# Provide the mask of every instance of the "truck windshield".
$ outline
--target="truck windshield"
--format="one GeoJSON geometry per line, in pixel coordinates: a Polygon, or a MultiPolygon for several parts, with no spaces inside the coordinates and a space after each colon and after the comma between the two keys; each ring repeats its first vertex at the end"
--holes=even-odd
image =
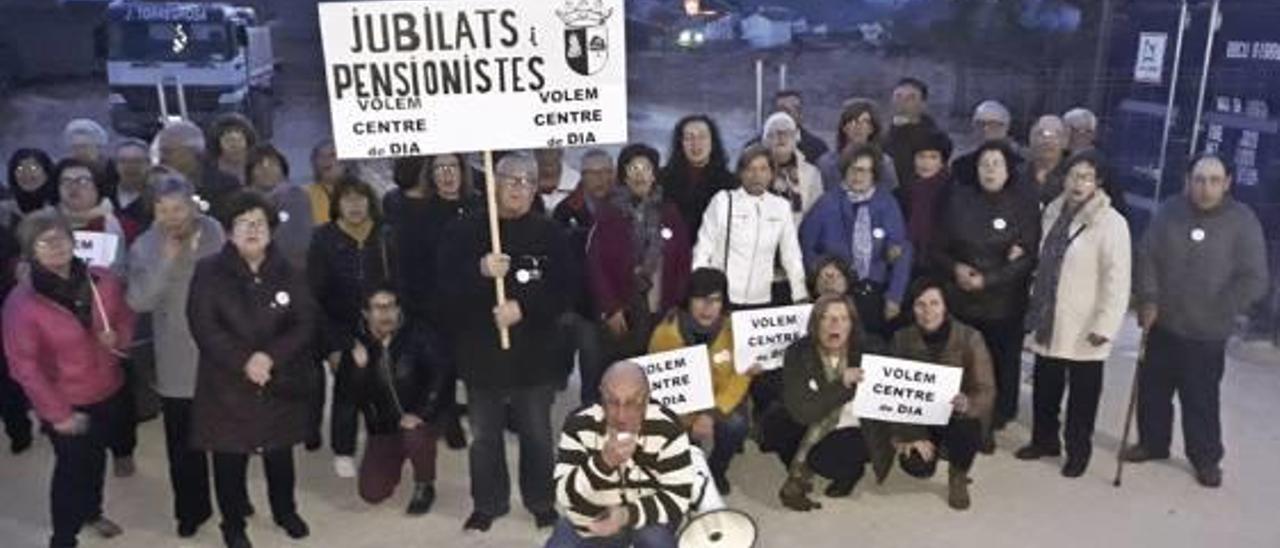
{"type": "Polygon", "coordinates": [[[183,22],[123,22],[112,25],[110,33],[109,56],[111,60],[142,61],[191,61],[214,62],[227,60],[233,53],[232,36],[227,25],[223,23],[183,22]]]}

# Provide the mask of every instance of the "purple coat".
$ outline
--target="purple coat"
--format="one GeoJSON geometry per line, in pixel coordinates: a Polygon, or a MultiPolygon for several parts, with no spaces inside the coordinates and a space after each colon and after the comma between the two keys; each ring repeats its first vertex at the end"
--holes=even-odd
{"type": "MultiPolygon", "coordinates": [[[[624,214],[611,204],[601,204],[592,233],[588,239],[586,263],[588,282],[595,307],[602,319],[626,308],[635,296],[635,262],[630,222],[624,214]]],[[[669,202],[662,205],[662,228],[664,236],[670,234],[664,241],[661,280],[660,314],[681,302],[691,271],[692,255],[690,235],[677,206],[669,202]]]]}

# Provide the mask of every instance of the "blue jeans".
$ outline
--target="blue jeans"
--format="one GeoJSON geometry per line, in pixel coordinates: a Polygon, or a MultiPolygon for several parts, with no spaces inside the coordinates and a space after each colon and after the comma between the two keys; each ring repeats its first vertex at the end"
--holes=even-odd
{"type": "Polygon", "coordinates": [[[674,530],[666,525],[652,525],[638,530],[625,532],[613,537],[603,538],[585,538],[579,535],[570,522],[566,519],[562,518],[557,524],[550,538],[544,548],[626,548],[631,545],[637,548],[677,548],[677,540],[674,530]]]}
{"type": "Polygon", "coordinates": [[[469,449],[469,463],[474,511],[492,517],[504,516],[509,510],[510,485],[505,448],[504,430],[507,424],[507,408],[509,404],[514,428],[519,436],[519,483],[524,506],[531,512],[537,514],[554,510],[554,481],[552,475],[554,464],[553,434],[550,417],[550,410],[554,400],[555,386],[549,384],[531,387],[509,388],[485,388],[467,387],[467,402],[473,439],[469,449]]]}

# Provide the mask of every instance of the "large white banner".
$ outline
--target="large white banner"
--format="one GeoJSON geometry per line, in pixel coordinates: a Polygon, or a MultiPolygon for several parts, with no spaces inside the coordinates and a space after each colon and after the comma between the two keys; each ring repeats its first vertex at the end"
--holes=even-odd
{"type": "Polygon", "coordinates": [[[437,153],[621,143],[627,141],[627,108],[624,0],[436,0],[406,1],[332,2],[318,4],[334,138],[339,156],[344,159],[405,156],[437,153]]]}
{"type": "Polygon", "coordinates": [[[734,339],[734,351],[735,369],[740,373],[745,373],[756,364],[766,371],[781,368],[786,350],[795,341],[805,336],[808,332],[808,324],[812,308],[812,304],[805,304],[765,309],[734,312],[731,316],[734,339]]]}
{"type": "Polygon", "coordinates": [[[858,385],[853,403],[853,411],[860,417],[900,423],[939,425],[948,423],[953,411],[952,399],[959,393],[963,372],[961,368],[952,367],[876,355],[864,355],[861,364],[864,375],[862,382],[858,385]]]}
{"type": "Polygon", "coordinates": [[[714,406],[714,400],[708,351],[706,345],[698,345],[675,350],[648,355],[630,360],[639,364],[644,370],[651,388],[651,397],[679,414],[686,414],[708,409],[714,406]]]}

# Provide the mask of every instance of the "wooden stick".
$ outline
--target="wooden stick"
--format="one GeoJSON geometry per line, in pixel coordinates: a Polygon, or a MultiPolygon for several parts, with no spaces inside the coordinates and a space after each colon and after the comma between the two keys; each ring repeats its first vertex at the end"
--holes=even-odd
{"type": "MultiPolygon", "coordinates": [[[[496,196],[496,181],[492,153],[491,151],[484,151],[484,163],[486,182],[486,195],[491,244],[491,254],[502,254],[496,196]]],[[[504,278],[495,278],[495,292],[497,305],[502,306],[506,302],[504,278]]],[[[510,336],[508,328],[499,328],[500,346],[502,350],[510,350],[510,336]]]]}

